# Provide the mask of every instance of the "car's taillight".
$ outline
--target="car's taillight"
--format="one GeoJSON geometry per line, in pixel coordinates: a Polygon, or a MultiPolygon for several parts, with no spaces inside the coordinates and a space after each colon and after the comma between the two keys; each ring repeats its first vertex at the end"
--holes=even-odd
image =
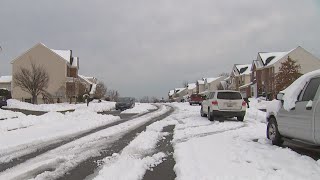
{"type": "Polygon", "coordinates": [[[212,105],[218,106],[216,105],[218,105],[218,101],[212,101],[212,105]]]}
{"type": "Polygon", "coordinates": [[[242,106],[246,106],[246,102],[244,100],[242,103],[242,106]]]}

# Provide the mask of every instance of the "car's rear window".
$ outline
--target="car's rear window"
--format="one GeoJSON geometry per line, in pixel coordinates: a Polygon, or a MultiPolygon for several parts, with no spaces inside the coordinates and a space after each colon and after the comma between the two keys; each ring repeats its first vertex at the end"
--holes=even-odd
{"type": "Polygon", "coordinates": [[[242,99],[242,97],[240,93],[236,92],[218,92],[217,97],[219,99],[232,99],[230,100],[242,99]]]}

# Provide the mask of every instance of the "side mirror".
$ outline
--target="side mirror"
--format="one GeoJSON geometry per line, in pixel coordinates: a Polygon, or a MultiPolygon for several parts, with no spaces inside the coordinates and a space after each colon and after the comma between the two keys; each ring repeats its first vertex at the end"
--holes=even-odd
{"type": "Polygon", "coordinates": [[[283,93],[279,93],[279,95],[278,93],[276,99],[282,101],[283,99],[284,94],[283,93]]]}

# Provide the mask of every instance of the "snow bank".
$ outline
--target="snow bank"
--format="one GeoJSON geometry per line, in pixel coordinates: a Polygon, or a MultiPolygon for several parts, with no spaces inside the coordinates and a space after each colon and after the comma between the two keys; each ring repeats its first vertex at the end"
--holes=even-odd
{"type": "Polygon", "coordinates": [[[4,120],[7,119],[20,117],[25,116],[24,114],[19,112],[15,112],[7,110],[0,109],[0,120],[4,120]]]}
{"type": "MultiPolygon", "coordinates": [[[[118,116],[107,115],[103,115],[92,112],[78,111],[68,113],[65,115],[60,113],[54,112],[50,112],[45,114],[41,116],[34,116],[32,115],[19,117],[19,118],[2,121],[0,121],[0,162],[11,160],[11,156],[3,156],[18,149],[23,149],[26,147],[31,147],[40,144],[50,143],[55,140],[67,136],[73,135],[104,125],[120,120],[118,116]]],[[[30,148],[30,152],[36,149],[30,148]]]]}
{"type": "Polygon", "coordinates": [[[7,101],[7,107],[9,108],[13,108],[29,110],[36,111],[45,111],[49,112],[56,111],[62,111],[78,109],[83,109],[96,112],[107,111],[113,109],[115,106],[115,102],[103,101],[99,103],[96,101],[90,102],[88,108],[85,103],[75,104],[64,103],[48,104],[32,104],[24,102],[19,101],[14,99],[10,99],[8,100],[7,101]]]}
{"type": "Polygon", "coordinates": [[[283,106],[285,110],[290,111],[290,109],[294,108],[297,100],[298,96],[303,89],[307,82],[311,80],[310,79],[316,76],[320,76],[320,69],[305,74],[303,75],[295,81],[288,87],[284,90],[280,92],[285,94],[284,95],[283,98],[284,102],[283,106]]]}
{"type": "Polygon", "coordinates": [[[153,110],[158,108],[157,107],[151,104],[147,103],[137,103],[136,103],[134,108],[133,106],[133,108],[122,111],[121,114],[131,114],[129,113],[138,114],[145,113],[149,111],[149,110],[153,110]]]}

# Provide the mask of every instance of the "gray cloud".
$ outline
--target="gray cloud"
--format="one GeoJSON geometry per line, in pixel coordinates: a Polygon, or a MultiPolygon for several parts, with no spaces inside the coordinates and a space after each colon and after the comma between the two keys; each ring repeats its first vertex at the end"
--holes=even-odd
{"type": "Polygon", "coordinates": [[[38,42],[42,42],[51,48],[60,49],[72,49],[75,55],[79,56],[81,61],[80,70],[82,74],[96,76],[111,88],[119,89],[121,94],[138,97],[145,95],[166,96],[168,89],[181,86],[184,79],[190,82],[202,77],[215,76],[222,72],[229,72],[234,63],[251,63],[259,51],[285,51],[300,45],[320,58],[320,51],[319,43],[320,21],[320,4],[315,0],[283,0],[277,1],[263,0],[259,1],[253,0],[222,1],[204,0],[163,0],[159,1],[151,0],[136,0],[102,1],[98,0],[84,1],[74,0],[64,1],[60,0],[54,1],[33,0],[26,1],[5,0],[0,7],[1,26],[0,41],[3,51],[0,55],[1,65],[1,75],[11,73],[10,61],[38,42]]]}

